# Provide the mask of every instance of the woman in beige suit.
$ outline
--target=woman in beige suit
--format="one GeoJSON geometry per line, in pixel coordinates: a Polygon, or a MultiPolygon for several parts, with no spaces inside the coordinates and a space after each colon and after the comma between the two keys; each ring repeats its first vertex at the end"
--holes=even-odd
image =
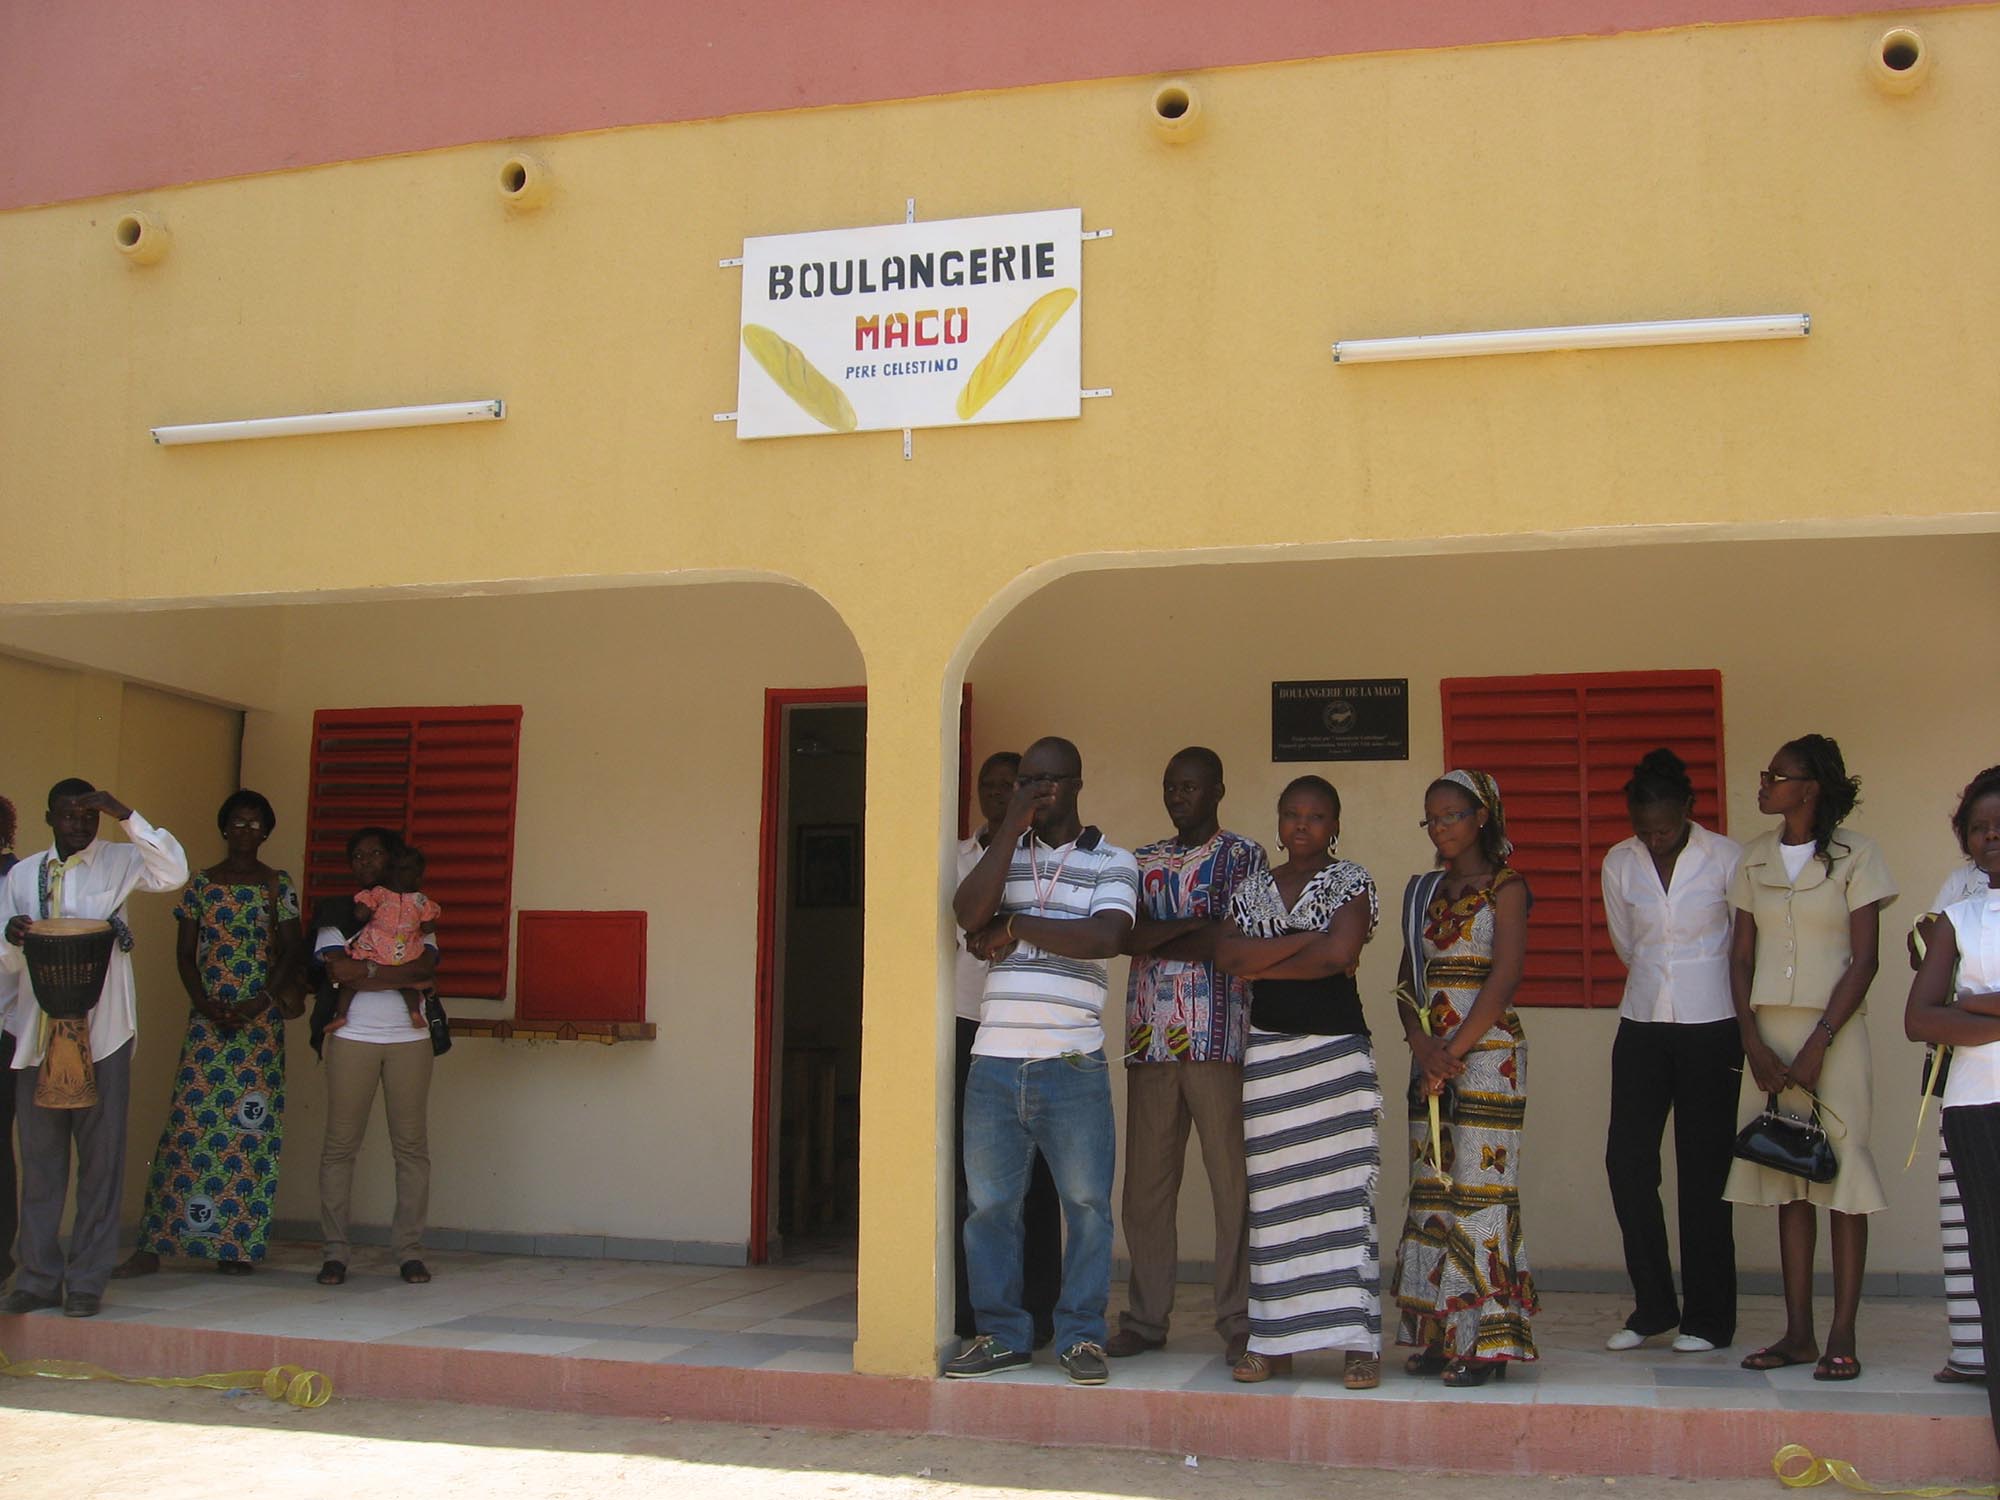
{"type": "Polygon", "coordinates": [[[1782,818],[1780,827],[1748,841],[1728,895],[1732,907],[1731,990],[1746,1057],[1745,1105],[1761,1110],[1767,1094],[1778,1093],[1783,1110],[1802,1117],[1818,1102],[1839,1166],[1833,1182],[1818,1184],[1740,1159],[1734,1163],[1724,1195],[1732,1203],[1777,1206],[1787,1325],[1782,1338],[1744,1358],[1743,1367],[1759,1371],[1816,1360],[1814,1379],[1842,1382],[1859,1377],[1854,1328],[1866,1259],[1867,1216],[1887,1206],[1868,1144],[1871,1089],[1870,1058],[1862,1006],[1878,965],[1879,913],[1898,893],[1874,842],[1840,825],[1858,803],[1859,781],[1849,776],[1835,740],[1808,734],[1781,747],[1760,777],[1759,810],[1782,818]],[[1834,1313],[1823,1357],[1813,1328],[1812,1281],[1817,1232],[1816,1205],[1829,1209],[1835,1286],[1834,1313]]]}

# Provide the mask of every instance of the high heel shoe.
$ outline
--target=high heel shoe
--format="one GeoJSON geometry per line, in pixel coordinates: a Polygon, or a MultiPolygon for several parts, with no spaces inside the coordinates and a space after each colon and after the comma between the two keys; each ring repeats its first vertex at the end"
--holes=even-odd
{"type": "Polygon", "coordinates": [[[1482,1386],[1492,1379],[1506,1379],[1508,1361],[1502,1360],[1482,1360],[1459,1358],[1451,1361],[1443,1373],[1441,1383],[1449,1388],[1470,1388],[1482,1386]]]}

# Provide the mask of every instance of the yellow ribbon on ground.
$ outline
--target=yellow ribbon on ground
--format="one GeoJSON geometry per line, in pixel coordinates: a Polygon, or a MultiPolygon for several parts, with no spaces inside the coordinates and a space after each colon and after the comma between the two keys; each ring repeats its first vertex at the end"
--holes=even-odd
{"type": "Polygon", "coordinates": [[[1912,1488],[1878,1488],[1862,1479],[1852,1465],[1843,1460],[1818,1458],[1802,1445],[1788,1444],[1778,1450],[1772,1461],[1773,1472],[1784,1486],[1795,1489],[1818,1486],[1831,1480],[1854,1492],[1872,1495],[1895,1495],[1925,1497],[1966,1496],[2000,1496],[2000,1485],[1935,1486],[1912,1488]],[[1803,1467],[1792,1473],[1786,1473],[1786,1465],[1802,1461],[1803,1467]]]}
{"type": "Polygon", "coordinates": [[[129,1377],[86,1362],[46,1359],[11,1361],[0,1351],[0,1375],[65,1380],[101,1380],[166,1389],[191,1388],[258,1391],[274,1401],[281,1401],[300,1409],[313,1409],[326,1405],[332,1394],[331,1380],[322,1373],[292,1365],[283,1365],[266,1370],[250,1370],[182,1377],[129,1377]]]}

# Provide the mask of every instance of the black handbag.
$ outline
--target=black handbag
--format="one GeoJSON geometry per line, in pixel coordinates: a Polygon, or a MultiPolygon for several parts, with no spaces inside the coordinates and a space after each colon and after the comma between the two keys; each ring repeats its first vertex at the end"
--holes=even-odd
{"type": "Polygon", "coordinates": [[[426,994],[423,1003],[423,1013],[428,1026],[430,1040],[434,1055],[441,1055],[452,1048],[452,1039],[448,1017],[440,1000],[434,991],[426,994]]]}
{"type": "Polygon", "coordinates": [[[1732,1155],[1762,1166],[1819,1184],[1831,1183],[1838,1174],[1838,1161],[1820,1121],[1819,1107],[1816,1101],[1809,1119],[1803,1120],[1779,1111],[1775,1092],[1767,1097],[1767,1109],[1738,1133],[1732,1155]]]}

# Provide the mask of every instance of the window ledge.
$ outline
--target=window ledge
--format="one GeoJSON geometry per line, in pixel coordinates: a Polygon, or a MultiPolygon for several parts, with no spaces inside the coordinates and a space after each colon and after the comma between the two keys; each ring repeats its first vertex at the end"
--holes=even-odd
{"type": "Polygon", "coordinates": [[[657,1024],[648,1022],[612,1022],[498,1019],[494,1020],[453,1018],[449,1022],[453,1037],[484,1038],[505,1041],[593,1041],[606,1045],[624,1041],[649,1041],[657,1039],[657,1024]]]}

